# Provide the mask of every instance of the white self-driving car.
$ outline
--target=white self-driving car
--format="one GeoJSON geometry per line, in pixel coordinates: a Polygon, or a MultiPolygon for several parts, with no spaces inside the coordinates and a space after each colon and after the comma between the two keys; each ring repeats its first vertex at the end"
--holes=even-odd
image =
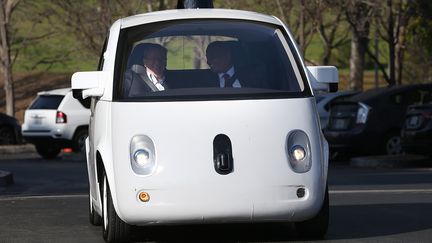
{"type": "Polygon", "coordinates": [[[187,9],[155,12],[120,19],[111,26],[104,48],[98,71],[75,73],[72,78],[73,96],[81,99],[91,97],[91,112],[89,137],[86,141],[90,194],[90,221],[94,224],[102,223],[103,235],[108,242],[127,240],[132,226],[210,223],[293,222],[299,232],[308,236],[322,237],[327,231],[329,212],[327,181],[328,157],[328,145],[322,134],[312,89],[332,90],[339,80],[336,67],[306,67],[291,34],[281,21],[274,17],[246,11],[215,9],[187,9]],[[233,65],[240,85],[221,88],[220,77],[209,68],[206,57],[207,46],[214,42],[223,42],[230,47],[233,65]],[[143,81],[149,73],[144,66],[146,44],[163,46],[167,52],[165,75],[167,86],[161,90],[145,87],[149,83],[143,81]]]}

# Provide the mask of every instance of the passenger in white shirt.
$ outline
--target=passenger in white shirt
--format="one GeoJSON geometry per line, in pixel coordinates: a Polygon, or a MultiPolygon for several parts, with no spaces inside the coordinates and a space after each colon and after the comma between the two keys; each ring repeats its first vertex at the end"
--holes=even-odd
{"type": "Polygon", "coordinates": [[[142,43],[133,48],[142,54],[142,65],[138,64],[132,65],[130,69],[126,71],[124,85],[124,96],[129,97],[136,97],[143,96],[147,92],[163,91],[163,90],[167,89],[166,74],[167,54],[167,50],[160,45],[151,43],[142,43]]]}

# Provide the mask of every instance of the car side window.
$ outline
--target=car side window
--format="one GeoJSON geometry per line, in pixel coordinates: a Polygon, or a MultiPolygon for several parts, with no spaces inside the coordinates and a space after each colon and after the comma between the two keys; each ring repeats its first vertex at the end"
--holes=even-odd
{"type": "Polygon", "coordinates": [[[420,104],[422,100],[422,95],[420,90],[412,90],[414,91],[410,91],[394,95],[393,98],[393,102],[397,105],[405,106],[415,104],[420,104]]]}

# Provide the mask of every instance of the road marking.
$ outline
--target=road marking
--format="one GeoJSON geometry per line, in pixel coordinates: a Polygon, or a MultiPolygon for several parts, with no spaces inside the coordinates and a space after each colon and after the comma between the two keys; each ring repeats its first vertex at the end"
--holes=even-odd
{"type": "Polygon", "coordinates": [[[377,193],[381,193],[379,194],[388,193],[388,194],[395,193],[393,194],[400,193],[432,193],[432,189],[379,189],[381,190],[375,189],[377,190],[329,190],[329,193],[332,194],[358,194],[377,193]]]}
{"type": "Polygon", "coordinates": [[[88,198],[88,194],[77,194],[73,195],[37,195],[19,196],[12,196],[0,197],[0,201],[20,200],[37,199],[61,199],[80,198],[88,198]]]}

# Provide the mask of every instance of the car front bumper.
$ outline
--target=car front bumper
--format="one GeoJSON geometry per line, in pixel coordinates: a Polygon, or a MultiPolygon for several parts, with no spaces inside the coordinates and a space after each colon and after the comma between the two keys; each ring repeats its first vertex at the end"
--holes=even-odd
{"type": "Polygon", "coordinates": [[[404,150],[408,153],[419,154],[432,154],[430,144],[432,144],[432,126],[431,126],[426,129],[411,131],[403,130],[402,133],[402,146],[404,150]]]}
{"type": "Polygon", "coordinates": [[[133,225],[158,225],[176,224],[219,223],[264,222],[291,222],[302,221],[310,218],[316,215],[322,204],[324,194],[324,190],[311,192],[312,188],[305,187],[302,185],[288,185],[284,187],[255,188],[255,190],[239,190],[239,187],[225,188],[223,191],[213,188],[209,190],[196,188],[170,189],[171,190],[163,189],[130,190],[129,195],[129,200],[123,197],[118,199],[118,204],[121,209],[121,215],[126,222],[133,225]],[[143,191],[147,192],[151,199],[147,202],[140,202],[138,194],[143,191]],[[300,199],[297,195],[300,188],[304,189],[306,194],[300,199]]]}

